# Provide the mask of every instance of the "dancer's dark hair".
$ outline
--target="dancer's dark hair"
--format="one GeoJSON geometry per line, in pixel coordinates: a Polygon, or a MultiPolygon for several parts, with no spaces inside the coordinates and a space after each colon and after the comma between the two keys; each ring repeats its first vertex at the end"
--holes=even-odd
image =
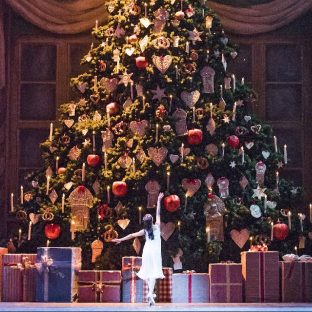
{"type": "Polygon", "coordinates": [[[146,214],[143,218],[143,227],[149,238],[149,239],[154,240],[153,225],[153,218],[151,214],[146,214]]]}

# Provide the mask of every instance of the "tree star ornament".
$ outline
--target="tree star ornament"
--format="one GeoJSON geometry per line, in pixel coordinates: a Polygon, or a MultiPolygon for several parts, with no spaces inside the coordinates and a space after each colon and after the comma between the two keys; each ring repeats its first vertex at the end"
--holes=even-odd
{"type": "Polygon", "coordinates": [[[125,87],[128,87],[129,84],[133,83],[133,80],[131,78],[133,74],[134,73],[129,73],[129,74],[125,72],[126,73],[124,73],[121,75],[119,75],[120,80],[118,84],[124,84],[125,87]]]}
{"type": "Polygon", "coordinates": [[[188,31],[189,35],[188,39],[193,42],[192,43],[194,46],[196,43],[196,41],[202,41],[202,38],[201,40],[200,35],[204,32],[199,32],[195,27],[193,31],[188,31]]]}
{"type": "Polygon", "coordinates": [[[228,117],[226,114],[225,114],[222,120],[223,120],[224,123],[229,123],[230,121],[229,115],[228,117]]]}
{"type": "Polygon", "coordinates": [[[235,168],[236,166],[236,162],[235,161],[231,161],[229,166],[232,168],[235,168]]]}
{"type": "Polygon", "coordinates": [[[83,143],[82,143],[84,148],[87,148],[90,144],[91,146],[91,140],[89,139],[85,139],[83,143]]]}
{"type": "Polygon", "coordinates": [[[265,192],[266,188],[262,188],[258,185],[256,189],[253,189],[253,193],[254,192],[252,196],[252,198],[256,198],[260,200],[262,200],[260,199],[266,195],[265,192]]]}
{"type": "Polygon", "coordinates": [[[158,84],[157,87],[157,88],[153,90],[150,91],[154,94],[153,95],[152,100],[156,99],[161,102],[162,100],[162,98],[166,97],[165,92],[165,88],[163,89],[160,88],[158,84]]]}

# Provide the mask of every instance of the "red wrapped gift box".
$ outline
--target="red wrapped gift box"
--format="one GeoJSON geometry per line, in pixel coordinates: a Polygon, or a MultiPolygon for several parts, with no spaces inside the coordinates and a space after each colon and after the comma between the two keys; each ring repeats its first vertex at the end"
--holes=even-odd
{"type": "Polygon", "coordinates": [[[185,272],[183,273],[175,273],[172,277],[173,281],[172,298],[172,302],[177,303],[205,303],[209,302],[209,274],[205,273],[185,272]]]}
{"type": "Polygon", "coordinates": [[[157,280],[156,287],[155,286],[156,291],[155,291],[157,298],[156,296],[156,301],[159,302],[172,302],[172,279],[173,269],[168,267],[164,267],[163,269],[163,273],[165,277],[165,278],[157,280]]]}
{"type": "Polygon", "coordinates": [[[279,255],[277,251],[269,251],[265,252],[241,252],[242,271],[244,283],[245,294],[245,298],[246,302],[279,302],[279,255]]]}
{"type": "Polygon", "coordinates": [[[78,302],[120,302],[121,275],[121,271],[104,271],[82,270],[78,272],[78,302]]]}
{"type": "Polygon", "coordinates": [[[3,265],[2,261],[3,255],[8,253],[8,249],[6,248],[0,248],[0,302],[2,299],[2,279],[3,265]]]}
{"type": "Polygon", "coordinates": [[[281,277],[281,302],[312,302],[312,262],[300,261],[280,261],[281,277]]]}
{"type": "Polygon", "coordinates": [[[31,302],[35,301],[35,284],[37,272],[35,265],[36,259],[37,254],[5,254],[2,259],[3,263],[3,277],[2,282],[4,286],[2,294],[2,301],[13,302],[31,302]]]}
{"type": "Polygon", "coordinates": [[[218,263],[209,265],[210,287],[210,302],[217,303],[238,303],[242,302],[242,290],[243,286],[242,275],[242,265],[234,263],[218,263]]]}

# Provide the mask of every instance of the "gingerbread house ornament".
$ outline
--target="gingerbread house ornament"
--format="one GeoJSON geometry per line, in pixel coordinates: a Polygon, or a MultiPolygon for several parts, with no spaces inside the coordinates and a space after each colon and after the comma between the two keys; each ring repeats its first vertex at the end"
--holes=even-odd
{"type": "Polygon", "coordinates": [[[71,226],[71,232],[82,231],[87,230],[89,223],[89,209],[91,206],[93,199],[93,197],[91,193],[85,186],[81,185],[74,189],[69,196],[68,200],[70,204],[71,208],[72,219],[71,226]]]}
{"type": "Polygon", "coordinates": [[[202,78],[203,88],[202,92],[205,93],[214,93],[214,81],[215,71],[212,67],[208,66],[206,66],[201,69],[200,74],[202,78]]]}

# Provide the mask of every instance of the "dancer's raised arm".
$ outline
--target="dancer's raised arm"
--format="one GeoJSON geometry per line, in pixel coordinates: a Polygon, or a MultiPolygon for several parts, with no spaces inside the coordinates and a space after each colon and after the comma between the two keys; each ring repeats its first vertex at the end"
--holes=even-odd
{"type": "Polygon", "coordinates": [[[122,238],[117,238],[112,240],[112,242],[116,243],[117,244],[118,244],[124,241],[135,238],[136,237],[142,236],[144,235],[144,231],[143,229],[137,232],[133,233],[132,233],[122,238]]]}
{"type": "Polygon", "coordinates": [[[157,202],[156,215],[156,220],[155,224],[159,224],[159,226],[161,221],[160,218],[160,213],[161,205],[161,201],[164,196],[164,193],[160,192],[158,196],[157,202]]]}

